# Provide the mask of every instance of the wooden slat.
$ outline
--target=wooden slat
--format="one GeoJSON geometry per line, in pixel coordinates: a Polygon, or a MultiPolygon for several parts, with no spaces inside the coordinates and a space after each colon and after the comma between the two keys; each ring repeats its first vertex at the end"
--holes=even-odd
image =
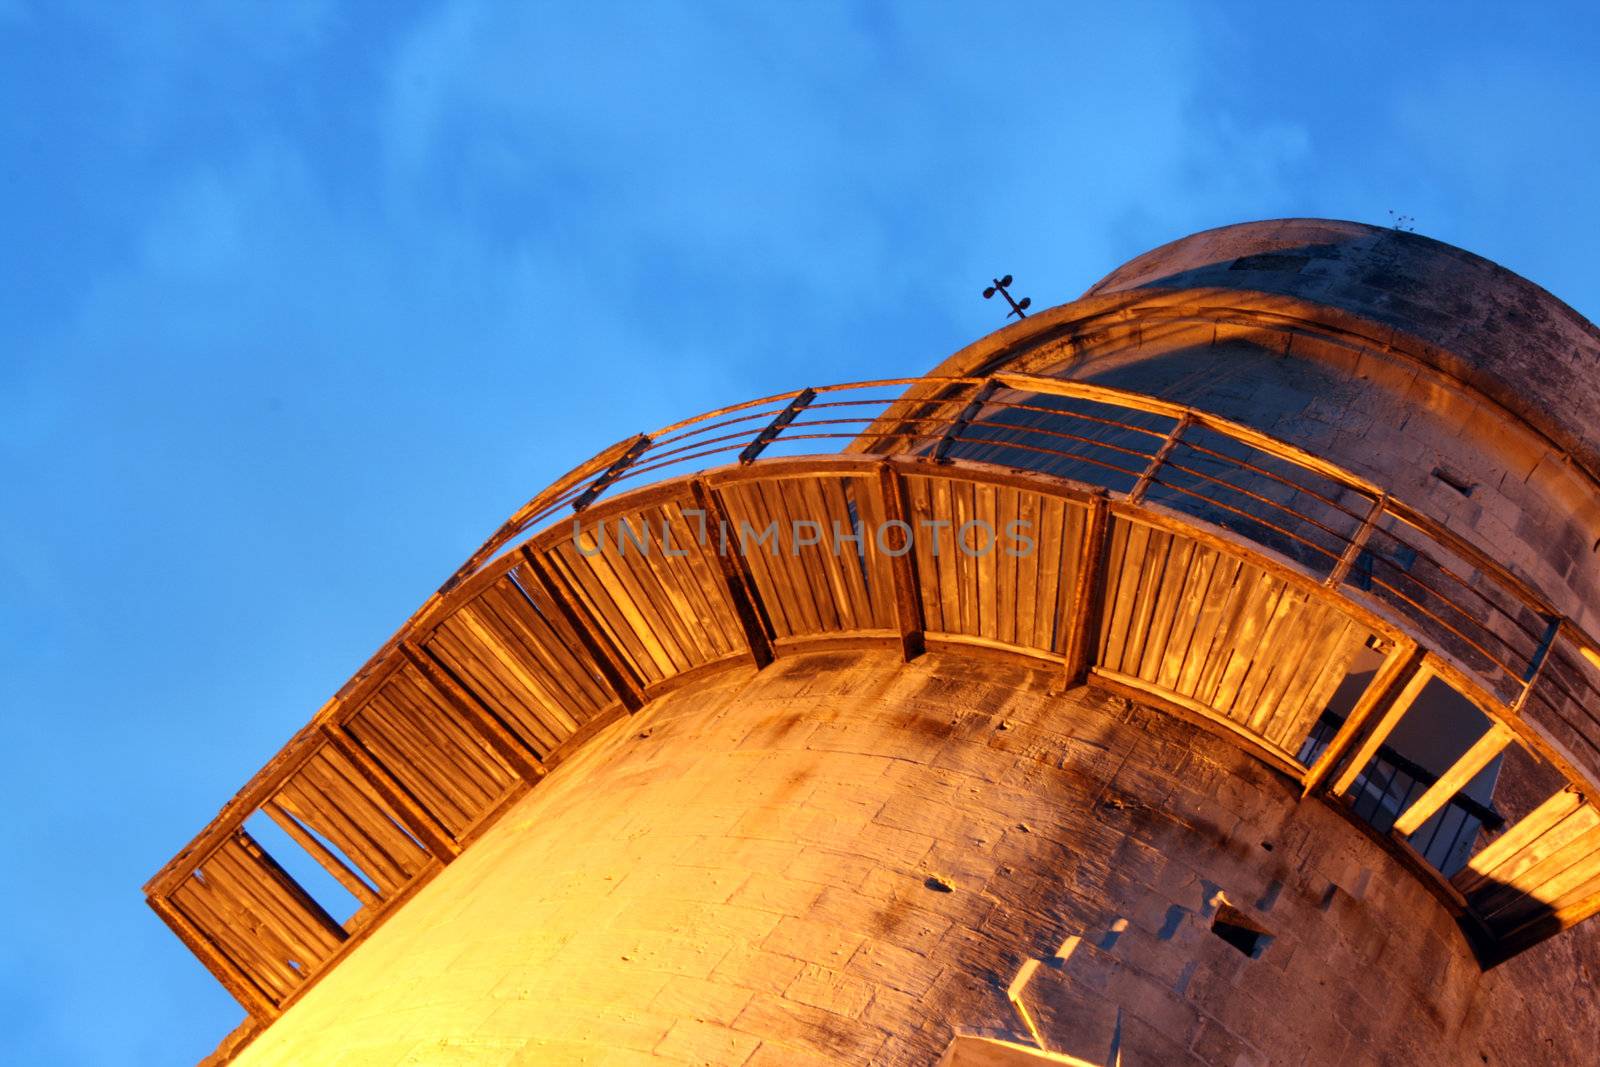
{"type": "Polygon", "coordinates": [[[1433,815],[1448,803],[1493,760],[1501,754],[1514,736],[1512,732],[1495,722],[1444,774],[1406,809],[1394,823],[1393,831],[1405,836],[1411,835],[1433,815]]]}
{"type": "Polygon", "coordinates": [[[276,1003],[255,984],[251,977],[220,949],[205,932],[164,897],[151,897],[146,899],[149,906],[251,1016],[264,1020],[271,1020],[279,1013],[276,1003]]]}
{"type": "MultiPolygon", "coordinates": [[[[609,645],[604,627],[588,613],[581,599],[563,577],[530,549],[523,546],[523,565],[533,585],[565,624],[565,629],[586,655],[588,661],[604,680],[613,697],[630,712],[637,711],[642,705],[638,679],[615,647],[609,645]]],[[[540,761],[535,777],[542,776],[545,768],[540,761]]]]}
{"type": "Polygon", "coordinates": [[[1592,876],[1595,862],[1600,862],[1600,826],[1595,825],[1592,809],[1587,806],[1575,813],[1504,869],[1506,876],[1480,887],[1471,898],[1474,911],[1493,926],[1517,925],[1533,912],[1551,909],[1566,892],[1583,884],[1592,876]]]}
{"type": "Polygon", "coordinates": [[[1410,709],[1417,698],[1433,676],[1427,669],[1418,669],[1406,682],[1395,698],[1383,711],[1381,716],[1354,753],[1332,787],[1332,792],[1338,795],[1346,795],[1356,779],[1366,768],[1395,727],[1410,709]]]}
{"type": "Polygon", "coordinates": [[[772,645],[773,629],[762,600],[753,595],[754,578],[745,554],[740,550],[736,530],[732,544],[724,547],[721,532],[728,527],[728,512],[721,494],[707,486],[702,478],[691,482],[695,505],[705,513],[709,529],[717,532],[713,550],[726,593],[733,606],[752,659],[758,669],[770,664],[774,657],[772,645]]]}
{"type": "Polygon", "coordinates": [[[1494,870],[1560,823],[1584,803],[1582,794],[1570,788],[1563,788],[1509,828],[1470,859],[1466,867],[1455,879],[1462,892],[1468,892],[1476,882],[1493,875],[1494,870]]]}
{"type": "MultiPolygon", "coordinates": [[[[1492,868],[1469,866],[1476,878],[1464,881],[1465,889],[1474,900],[1505,899],[1529,892],[1553,870],[1559,870],[1564,865],[1551,862],[1575,844],[1587,839],[1600,825],[1600,816],[1592,805],[1585,804],[1573,810],[1492,868]]],[[[1586,846],[1579,854],[1587,854],[1586,846]]]]}
{"type": "Polygon", "coordinates": [[[520,777],[529,782],[541,779],[547,771],[535,753],[529,750],[500,717],[469,691],[427,650],[407,640],[401,645],[402,653],[416,673],[416,677],[444,702],[476,737],[480,738],[503,764],[520,777]]]}
{"type": "Polygon", "coordinates": [[[270,818],[338,880],[363,906],[372,907],[380,903],[381,898],[376,889],[372,887],[340,857],[330,850],[313,834],[277,803],[270,802],[262,809],[270,818]]]}
{"type": "Polygon", "coordinates": [[[447,860],[455,857],[461,849],[434,816],[424,808],[372,758],[370,754],[341,728],[330,726],[325,729],[325,734],[336,750],[345,757],[404,827],[433,855],[447,860]]]}
{"type": "Polygon", "coordinates": [[[285,809],[330,841],[357,864],[386,895],[400,889],[421,867],[416,858],[427,855],[423,846],[394,823],[361,774],[326,737],[327,724],[323,724],[325,744],[281,790],[276,799],[285,809]]]}
{"type": "MultiPolygon", "coordinates": [[[[1344,722],[1306,774],[1303,784],[1303,796],[1318,788],[1348,752],[1349,748],[1367,727],[1371,719],[1381,711],[1392,707],[1405,687],[1413,681],[1423,662],[1423,653],[1414,643],[1396,644],[1379,668],[1344,722]]],[[[1365,767],[1365,760],[1359,763],[1351,779],[1365,767]]]]}

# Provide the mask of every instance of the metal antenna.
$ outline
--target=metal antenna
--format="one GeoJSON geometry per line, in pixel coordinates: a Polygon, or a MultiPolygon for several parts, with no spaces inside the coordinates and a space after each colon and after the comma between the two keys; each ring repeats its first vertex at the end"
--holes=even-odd
{"type": "Polygon", "coordinates": [[[1011,309],[1006,318],[1010,318],[1013,314],[1019,318],[1026,318],[1026,309],[1031,305],[1031,298],[1023,297],[1020,301],[1014,300],[1007,288],[1013,284],[1013,278],[1009,273],[1001,278],[992,280],[993,284],[983,290],[983,297],[990,300],[998,291],[1010,305],[1011,309]]]}

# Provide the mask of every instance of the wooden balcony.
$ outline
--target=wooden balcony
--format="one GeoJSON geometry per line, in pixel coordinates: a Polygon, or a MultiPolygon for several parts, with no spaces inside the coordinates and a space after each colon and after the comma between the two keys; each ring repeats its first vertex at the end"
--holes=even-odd
{"type": "Polygon", "coordinates": [[[1352,474],[1243,426],[1142,396],[1057,380],[1003,374],[992,378],[873,382],[771,396],[620,442],[548,488],[516,513],[145,889],[151,905],[248,1010],[254,1027],[272,1020],[519,797],[600,728],[704,674],[841,642],[884,645],[913,658],[928,647],[1053,664],[1063,685],[1098,684],[1214,728],[1375,836],[1455,913],[1486,967],[1600,911],[1600,647],[1482,549],[1352,474]],[[1380,750],[1430,686],[1445,686],[1482,715],[1459,755],[1377,831],[1354,805],[1380,750]],[[1547,799],[1513,818],[1446,879],[1415,844],[1493,759],[1512,756],[1551,783],[1547,799]],[[306,889],[249,827],[271,825],[358,903],[343,921],[306,889]],[[1307,741],[1343,692],[1349,697],[1330,736],[1307,741]],[[1352,694],[1358,661],[1372,663],[1371,679],[1352,694]]]}

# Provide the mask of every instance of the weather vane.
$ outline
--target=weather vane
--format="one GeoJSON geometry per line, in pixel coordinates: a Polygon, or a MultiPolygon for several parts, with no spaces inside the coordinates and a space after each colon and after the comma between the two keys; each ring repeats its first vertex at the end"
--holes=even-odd
{"type": "Polygon", "coordinates": [[[986,299],[991,299],[998,291],[1010,305],[1012,310],[1008,313],[1007,318],[1014,315],[1020,318],[1026,318],[1026,310],[1031,304],[1030,298],[1024,296],[1020,301],[1014,300],[1007,288],[1013,284],[1013,279],[1010,273],[999,279],[993,279],[993,285],[984,289],[982,296],[986,299]]]}

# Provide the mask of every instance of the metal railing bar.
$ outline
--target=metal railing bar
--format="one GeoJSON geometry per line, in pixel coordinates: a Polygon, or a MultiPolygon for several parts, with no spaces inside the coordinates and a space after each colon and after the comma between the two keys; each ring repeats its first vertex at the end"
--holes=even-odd
{"type": "MultiPolygon", "coordinates": [[[[1015,432],[1024,435],[1039,434],[1082,442],[1096,448],[1101,448],[1137,457],[1148,462],[1154,454],[1096,439],[1059,431],[1032,426],[1021,426],[984,420],[973,420],[970,425],[1015,432]]],[[[988,439],[976,438],[962,438],[963,441],[980,441],[988,439]]]]}
{"type": "MultiPolygon", "coordinates": [[[[1517,617],[1498,604],[1470,580],[1456,573],[1422,547],[1403,540],[1393,532],[1376,525],[1373,532],[1386,537],[1398,545],[1413,551],[1464,590],[1471,593],[1520,629],[1531,638],[1540,639],[1542,635],[1524,626],[1517,617]]],[[[1373,551],[1374,558],[1383,560],[1404,573],[1411,572],[1373,551]]],[[[1515,599],[1520,599],[1516,588],[1503,589],[1515,599]]],[[[1444,600],[1452,599],[1440,590],[1435,590],[1444,600]]],[[[1531,610],[1537,610],[1524,600],[1522,606],[1531,610]]],[[[1413,574],[1413,579],[1426,588],[1434,588],[1416,579],[1413,574]]],[[[1449,544],[1440,547],[1450,548],[1449,544]]]]}
{"type": "MultiPolygon", "coordinates": [[[[989,404],[1011,410],[1018,410],[1051,415],[1059,418],[1084,420],[1143,434],[1158,439],[1164,438],[1171,429],[1159,430],[1086,413],[1014,402],[1003,399],[990,398],[989,404]]],[[[1169,417],[1159,413],[1152,413],[1164,418],[1169,417]]],[[[1141,410],[1128,408],[1124,410],[1141,410]]]]}
{"type": "MultiPolygon", "coordinates": [[[[652,437],[659,437],[674,433],[698,422],[723,416],[757,407],[785,405],[804,390],[793,390],[786,392],[746,401],[696,415],[662,427],[652,437]]],[[[985,379],[959,378],[905,378],[901,379],[881,379],[812,387],[819,393],[839,392],[876,387],[890,387],[907,386],[926,382],[940,385],[980,382],[985,379]]],[[[898,400],[894,402],[925,403],[920,400],[914,401],[898,400]]],[[[926,403],[938,403],[938,400],[930,400],[926,403]]]]}
{"type": "Polygon", "coordinates": [[[1374,575],[1372,579],[1374,584],[1381,586],[1461,639],[1506,674],[1511,680],[1520,682],[1521,672],[1507,665],[1470,637],[1419,603],[1408,597],[1398,589],[1374,575]]]}
{"type": "MultiPolygon", "coordinates": [[[[1123,468],[1076,452],[1067,452],[1030,445],[1018,441],[985,439],[961,438],[958,443],[965,445],[982,445],[997,449],[1015,449],[1053,456],[1077,462],[1084,462],[1136,478],[1140,472],[1123,468]]],[[[1021,470],[1027,470],[1031,468],[1015,468],[1021,470]]]]}
{"type": "Polygon", "coordinates": [[[1237,515],[1249,521],[1303,544],[1317,552],[1334,560],[1339,559],[1339,554],[1321,546],[1291,531],[1281,527],[1260,516],[1247,512],[1190,489],[1164,481],[1157,476],[1151,479],[1151,484],[1161,486],[1197,499],[1237,515]]]}
{"type": "MultiPolygon", "coordinates": [[[[1351,536],[1332,529],[1313,517],[1301,513],[1286,505],[1248,490],[1226,481],[1189,468],[1169,458],[1162,469],[1174,469],[1221,486],[1226,489],[1257,500],[1266,505],[1293,517],[1308,522],[1327,533],[1341,543],[1341,549],[1351,543],[1351,536]]],[[[1337,559],[1339,554],[1333,554],[1337,559]]]]}
{"type": "MultiPolygon", "coordinates": [[[[1246,461],[1229,456],[1188,440],[1183,440],[1181,447],[1212,456],[1232,466],[1247,470],[1273,480],[1314,497],[1359,522],[1365,518],[1364,514],[1353,512],[1336,501],[1303,484],[1246,461]]],[[[1355,493],[1370,504],[1371,500],[1363,491],[1352,484],[1323,476],[1326,480],[1355,493]]],[[[1310,468],[1301,466],[1289,458],[1272,456],[1284,462],[1294,464],[1298,469],[1317,474],[1310,468]]],[[[1247,444],[1246,446],[1263,455],[1272,455],[1247,444]]]]}
{"type": "MultiPolygon", "coordinates": [[[[1526,654],[1531,660],[1532,650],[1526,653],[1492,628],[1487,618],[1480,618],[1469,610],[1457,599],[1444,590],[1426,582],[1408,566],[1403,566],[1397,561],[1377,552],[1370,551],[1366,554],[1374,561],[1374,565],[1381,563],[1395,573],[1454,609],[1460,615],[1496,638],[1507,650],[1520,656],[1526,654]]],[[[1541,636],[1523,625],[1517,617],[1469,586],[1465,586],[1468,590],[1478,594],[1479,599],[1526,637],[1536,643],[1541,636]]],[[[1422,551],[1402,542],[1397,542],[1405,547],[1413,548],[1420,558],[1437,567],[1436,561],[1422,551]]]]}

